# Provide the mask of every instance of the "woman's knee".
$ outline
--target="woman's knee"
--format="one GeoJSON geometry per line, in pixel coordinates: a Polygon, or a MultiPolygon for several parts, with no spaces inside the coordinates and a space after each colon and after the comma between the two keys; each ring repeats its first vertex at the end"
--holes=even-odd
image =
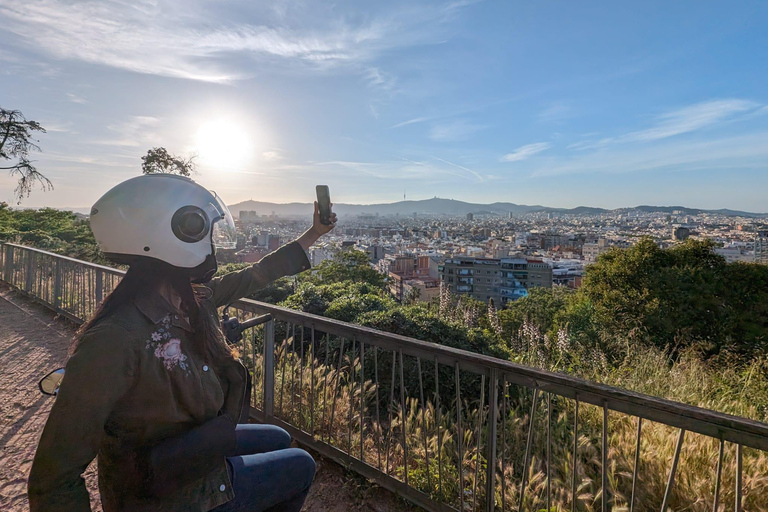
{"type": "Polygon", "coordinates": [[[276,450],[288,449],[291,445],[292,439],[290,434],[285,430],[280,427],[273,425],[265,425],[269,434],[270,439],[272,439],[274,445],[276,450]]]}
{"type": "Polygon", "coordinates": [[[301,484],[301,488],[305,489],[309,488],[313,481],[316,470],[316,462],[309,453],[301,449],[296,448],[292,448],[288,450],[291,452],[292,466],[295,471],[296,482],[301,484]]]}
{"type": "Polygon", "coordinates": [[[236,433],[239,447],[244,454],[251,453],[263,453],[290,448],[292,439],[289,433],[278,426],[265,424],[239,424],[236,429],[236,433]]]}

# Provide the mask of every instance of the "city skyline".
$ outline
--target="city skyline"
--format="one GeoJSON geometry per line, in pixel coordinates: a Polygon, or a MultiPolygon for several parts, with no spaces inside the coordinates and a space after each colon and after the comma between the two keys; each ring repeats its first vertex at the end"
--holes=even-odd
{"type": "MultiPolygon", "coordinates": [[[[393,203],[407,190],[408,199],[448,197],[475,203],[508,202],[570,208],[582,205],[610,209],[640,205],[683,205],[690,208],[766,211],[762,190],[768,185],[768,81],[767,6],[757,1],[728,5],[717,2],[648,2],[639,5],[499,2],[469,0],[449,2],[340,2],[332,4],[284,0],[269,4],[167,0],[65,2],[58,0],[0,1],[0,19],[7,28],[0,36],[0,107],[17,109],[49,130],[39,138],[43,153],[32,155],[39,169],[55,183],[53,192],[35,191],[21,206],[87,207],[112,186],[140,172],[140,157],[154,145],[184,156],[197,154],[199,183],[216,190],[230,205],[249,199],[278,202],[311,202],[316,183],[328,183],[336,203],[393,203]]],[[[0,172],[0,201],[13,202],[14,179],[0,172]]]]}

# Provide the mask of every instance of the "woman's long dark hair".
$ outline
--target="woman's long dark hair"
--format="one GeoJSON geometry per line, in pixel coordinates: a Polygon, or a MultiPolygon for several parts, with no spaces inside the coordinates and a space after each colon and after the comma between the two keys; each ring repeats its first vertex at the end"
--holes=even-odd
{"type": "Polygon", "coordinates": [[[104,319],[110,316],[122,306],[134,300],[137,296],[157,292],[160,285],[165,281],[181,296],[181,311],[188,316],[193,332],[191,337],[201,352],[210,362],[216,362],[224,358],[232,358],[232,352],[227,345],[215,319],[204,312],[200,306],[199,297],[200,293],[196,293],[197,286],[193,286],[187,273],[162,261],[150,259],[142,259],[134,262],[120,282],[98,307],[93,316],[78,329],[73,348],[77,346],[84,333],[104,319]]]}

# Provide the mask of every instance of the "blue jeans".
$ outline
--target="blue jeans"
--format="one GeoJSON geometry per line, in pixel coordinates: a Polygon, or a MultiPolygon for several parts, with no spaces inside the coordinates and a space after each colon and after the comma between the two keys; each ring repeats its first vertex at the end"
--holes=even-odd
{"type": "Polygon", "coordinates": [[[291,437],[285,430],[272,425],[250,424],[239,424],[236,428],[237,446],[235,456],[226,458],[235,495],[233,500],[213,509],[212,512],[299,512],[307,495],[315,473],[315,462],[306,451],[290,447],[291,437]]]}

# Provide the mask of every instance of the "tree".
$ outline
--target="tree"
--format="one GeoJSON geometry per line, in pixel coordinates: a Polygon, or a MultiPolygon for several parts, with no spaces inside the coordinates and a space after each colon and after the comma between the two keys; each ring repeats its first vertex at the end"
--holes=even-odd
{"type": "Polygon", "coordinates": [[[318,284],[343,282],[348,280],[360,283],[366,283],[372,286],[383,290],[385,286],[385,276],[371,267],[369,254],[356,250],[344,250],[338,252],[332,259],[326,260],[314,268],[307,278],[318,284]]]}
{"type": "Polygon", "coordinates": [[[750,358],[768,351],[768,322],[766,317],[768,266],[752,264],[727,264],[724,258],[713,253],[713,241],[690,239],[667,250],[662,250],[650,238],[645,238],[629,249],[612,251],[600,256],[596,263],[587,267],[582,290],[594,308],[595,320],[603,332],[621,334],[631,342],[649,343],[660,348],[667,348],[674,355],[687,346],[693,346],[705,356],[712,356],[724,350],[750,358]]]}
{"type": "Polygon", "coordinates": [[[420,298],[421,294],[421,289],[412,285],[407,293],[404,299],[404,304],[414,304],[418,302],[420,298]]]}
{"type": "Polygon", "coordinates": [[[11,176],[18,176],[18,183],[14,193],[17,200],[17,204],[21,204],[22,199],[29,196],[36,183],[40,184],[43,190],[52,190],[53,186],[50,180],[37,171],[29,159],[29,151],[42,151],[32,136],[33,132],[46,132],[44,128],[36,121],[27,120],[19,110],[7,110],[0,107],[0,160],[7,160],[16,161],[13,165],[1,168],[10,171],[11,176]]]}
{"type": "Polygon", "coordinates": [[[170,154],[164,147],[156,147],[147,151],[146,155],[142,157],[142,170],[143,174],[153,174],[158,173],[177,174],[183,176],[189,176],[195,172],[194,156],[185,159],[185,158],[170,154]]]}

